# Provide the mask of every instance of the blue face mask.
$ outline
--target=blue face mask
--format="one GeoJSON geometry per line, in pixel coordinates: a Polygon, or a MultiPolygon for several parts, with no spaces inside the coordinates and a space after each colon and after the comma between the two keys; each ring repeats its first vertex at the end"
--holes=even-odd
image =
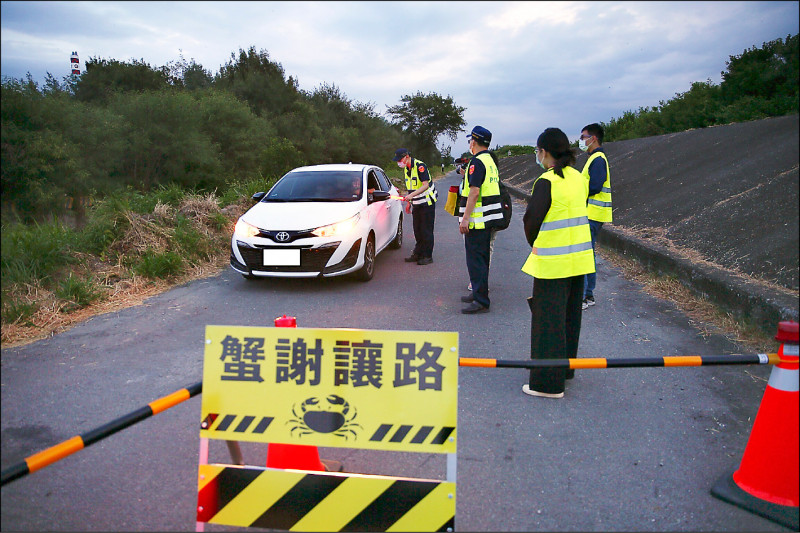
{"type": "Polygon", "coordinates": [[[546,170],[546,169],[542,161],[541,160],[540,162],[538,150],[536,154],[536,161],[537,163],[541,168],[546,170]]]}

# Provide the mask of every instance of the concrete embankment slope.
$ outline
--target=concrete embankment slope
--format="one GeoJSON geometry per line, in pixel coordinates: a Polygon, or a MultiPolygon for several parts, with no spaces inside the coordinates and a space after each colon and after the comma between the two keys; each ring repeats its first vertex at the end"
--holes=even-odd
{"type": "MultiPolygon", "coordinates": [[[[752,320],[768,332],[774,333],[780,320],[798,320],[798,243],[800,236],[798,201],[799,124],[797,114],[787,116],[624,141],[607,143],[603,146],[610,161],[614,209],[612,224],[606,224],[600,235],[601,245],[632,255],[657,272],[677,276],[685,285],[738,316],[752,320]]],[[[532,155],[503,158],[500,165],[501,178],[514,188],[517,196],[527,198],[534,180],[541,172],[532,155]]],[[[587,156],[581,153],[575,166],[582,168],[587,156]]]]}

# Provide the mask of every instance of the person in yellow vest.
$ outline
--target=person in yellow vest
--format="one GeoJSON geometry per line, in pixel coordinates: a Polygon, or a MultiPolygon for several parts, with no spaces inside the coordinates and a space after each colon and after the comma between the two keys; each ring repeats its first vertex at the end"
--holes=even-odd
{"type": "MultiPolygon", "coordinates": [[[[536,161],[545,170],[534,182],[531,195],[523,220],[525,235],[532,249],[521,270],[534,278],[532,296],[528,301],[531,311],[531,359],[563,359],[576,357],[581,325],[584,276],[595,271],[593,251],[586,204],[589,183],[580,172],[573,167],[575,156],[563,131],[557,128],[548,128],[537,138],[536,161]]],[[[574,376],[574,370],[563,368],[531,368],[528,383],[523,386],[523,392],[528,395],[551,398],[564,397],[565,380],[574,376]]]]}
{"type": "Polygon", "coordinates": [[[412,157],[408,149],[398,148],[393,159],[404,172],[405,183],[408,193],[403,200],[410,202],[412,210],[413,228],[416,243],[411,255],[404,260],[408,262],[415,262],[419,265],[431,264],[434,241],[435,206],[438,198],[438,194],[425,163],[412,157]]]}
{"type": "MultiPolygon", "coordinates": [[[[604,131],[601,125],[594,123],[584,127],[580,134],[579,147],[582,151],[588,151],[589,156],[582,171],[589,184],[587,206],[593,251],[595,247],[597,236],[604,223],[612,221],[612,204],[609,163],[602,147],[604,131]]],[[[595,305],[594,290],[596,286],[596,273],[587,274],[585,281],[582,310],[595,305]]]]}
{"type": "Polygon", "coordinates": [[[490,305],[488,283],[492,229],[502,221],[502,207],[500,199],[499,174],[497,164],[488,149],[492,136],[491,132],[482,126],[475,126],[468,136],[469,150],[473,155],[466,167],[459,197],[459,231],[464,236],[467,267],[470,279],[471,294],[460,299],[469,305],[460,311],[465,314],[472,314],[489,312],[490,305]]]}

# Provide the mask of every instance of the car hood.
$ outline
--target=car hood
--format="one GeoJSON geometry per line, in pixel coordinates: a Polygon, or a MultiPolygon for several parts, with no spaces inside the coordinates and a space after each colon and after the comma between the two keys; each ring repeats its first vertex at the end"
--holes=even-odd
{"type": "Polygon", "coordinates": [[[246,222],[264,230],[307,230],[343,221],[357,214],[362,207],[362,202],[259,202],[244,214],[241,218],[246,222]]]}

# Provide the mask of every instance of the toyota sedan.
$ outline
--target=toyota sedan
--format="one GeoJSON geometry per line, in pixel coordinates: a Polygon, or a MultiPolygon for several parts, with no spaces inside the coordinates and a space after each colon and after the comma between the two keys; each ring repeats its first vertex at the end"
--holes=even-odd
{"type": "Polygon", "coordinates": [[[230,263],[232,268],[248,279],[263,277],[326,277],[353,274],[362,281],[369,281],[374,276],[376,255],[387,247],[400,248],[403,240],[403,209],[399,194],[381,168],[372,165],[354,164],[331,164],[296,168],[285,175],[266,193],[258,192],[252,198],[258,202],[240,217],[233,231],[230,263]]]}

